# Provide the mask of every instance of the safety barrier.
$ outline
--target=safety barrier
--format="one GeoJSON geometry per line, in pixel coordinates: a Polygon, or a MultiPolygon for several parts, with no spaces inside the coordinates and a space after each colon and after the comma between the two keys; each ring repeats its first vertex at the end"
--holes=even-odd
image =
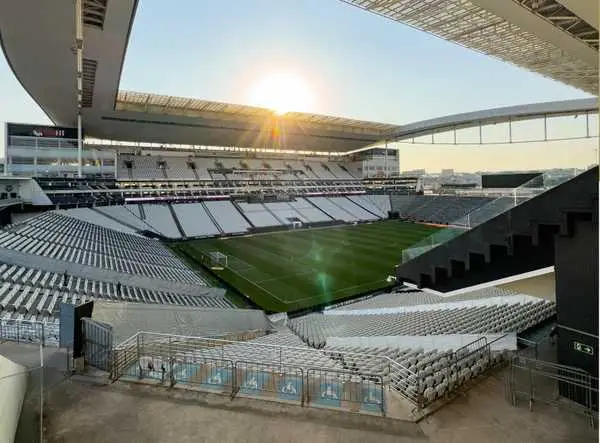
{"type": "Polygon", "coordinates": [[[492,357],[490,345],[485,337],[476,340],[438,360],[433,360],[423,366],[408,368],[385,356],[291,347],[209,338],[179,336],[155,333],[140,332],[113,349],[111,379],[117,380],[123,377],[158,380],[163,383],[187,385],[201,389],[236,395],[282,400],[308,406],[341,408],[357,412],[385,414],[386,391],[394,392],[408,401],[417,409],[424,408],[436,400],[447,397],[452,390],[491,367],[496,360],[492,357]]]}
{"type": "Polygon", "coordinates": [[[380,375],[360,374],[321,368],[312,368],[307,370],[307,379],[306,401],[311,406],[334,407],[348,409],[354,412],[375,412],[385,415],[384,392],[384,384],[383,379],[380,375]]]}
{"type": "Polygon", "coordinates": [[[30,320],[4,319],[0,319],[0,340],[15,341],[19,343],[40,343],[44,346],[48,345],[52,345],[56,346],[58,344],[55,336],[51,337],[48,341],[47,332],[48,334],[46,323],[30,320]]]}
{"type": "Polygon", "coordinates": [[[577,368],[531,358],[516,354],[509,361],[509,369],[506,381],[506,390],[507,400],[515,407],[524,399],[527,403],[529,410],[533,410],[535,403],[546,403],[569,409],[587,416],[592,427],[598,422],[598,378],[592,376],[587,372],[577,368]]]}

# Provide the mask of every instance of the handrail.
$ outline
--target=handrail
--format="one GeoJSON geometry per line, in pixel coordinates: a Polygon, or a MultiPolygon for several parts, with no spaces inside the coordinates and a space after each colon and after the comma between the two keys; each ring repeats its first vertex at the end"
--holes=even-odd
{"type": "MultiPolygon", "coordinates": [[[[326,356],[336,360],[336,353],[340,358],[340,362],[352,363],[361,362],[365,364],[364,371],[359,368],[356,375],[363,376],[368,373],[369,362],[378,362],[383,370],[381,375],[384,385],[418,408],[424,408],[432,400],[425,397],[423,393],[426,389],[424,382],[415,371],[388,356],[351,352],[344,352],[333,349],[316,349],[312,348],[220,339],[140,331],[120,344],[115,350],[112,371],[117,380],[131,361],[144,356],[166,358],[172,363],[178,360],[178,355],[185,359],[189,351],[207,349],[221,349],[221,359],[225,358],[224,351],[226,346],[237,345],[243,348],[234,351],[231,358],[236,359],[238,351],[244,355],[248,350],[269,349],[277,352],[257,363],[287,364],[289,358],[288,351],[293,353],[294,359],[302,361],[305,355],[310,365],[309,355],[326,356]],[[124,353],[121,360],[119,349],[124,353]]],[[[509,334],[505,334],[488,343],[487,337],[481,337],[469,343],[452,353],[444,367],[439,370],[449,375],[452,366],[478,352],[486,351],[491,358],[491,344],[504,338],[509,334]]],[[[207,358],[200,351],[197,358],[207,358]]],[[[332,368],[323,367],[324,371],[332,368]]]]}

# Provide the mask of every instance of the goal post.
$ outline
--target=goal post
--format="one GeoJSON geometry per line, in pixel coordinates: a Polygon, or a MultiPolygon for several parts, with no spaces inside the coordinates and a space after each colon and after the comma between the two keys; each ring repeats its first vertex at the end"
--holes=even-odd
{"type": "Polygon", "coordinates": [[[303,226],[301,221],[292,221],[291,228],[292,229],[301,229],[302,227],[303,226]]]}
{"type": "Polygon", "coordinates": [[[209,265],[212,270],[222,270],[228,267],[228,256],[218,251],[207,252],[207,257],[209,260],[209,265]]]}

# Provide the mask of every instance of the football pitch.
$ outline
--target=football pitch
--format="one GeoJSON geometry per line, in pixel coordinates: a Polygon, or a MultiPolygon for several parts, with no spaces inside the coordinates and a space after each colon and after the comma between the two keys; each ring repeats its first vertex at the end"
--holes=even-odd
{"type": "Polygon", "coordinates": [[[315,229],[294,230],[226,238],[207,239],[178,243],[175,247],[198,263],[208,264],[207,257],[209,253],[219,252],[227,256],[227,266],[214,271],[219,277],[267,311],[286,312],[301,309],[389,286],[386,277],[394,274],[394,266],[401,262],[402,251],[440,228],[391,220],[374,223],[315,229]]]}

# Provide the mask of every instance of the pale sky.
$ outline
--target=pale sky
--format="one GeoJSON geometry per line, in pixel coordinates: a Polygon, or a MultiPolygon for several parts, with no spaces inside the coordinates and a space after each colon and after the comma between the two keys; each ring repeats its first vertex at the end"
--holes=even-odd
{"type": "MultiPolygon", "coordinates": [[[[161,0],[140,0],[121,82],[121,89],[200,98],[210,100],[249,104],[257,84],[273,73],[285,71],[302,80],[308,90],[300,95],[313,97],[302,111],[399,124],[451,114],[519,104],[589,97],[580,91],[450,43],[335,0],[177,0],[177,6],[161,0]]],[[[597,161],[598,138],[581,141],[493,146],[446,147],[401,146],[401,170],[423,168],[434,171],[447,167],[459,170],[498,169],[525,169],[586,166],[597,161]]],[[[50,123],[13,76],[4,58],[0,56],[0,120],[46,124],[50,123]]],[[[593,119],[593,134],[597,134],[597,119],[593,119]]],[[[570,122],[562,122],[562,127],[570,127],[570,122]]]]}

